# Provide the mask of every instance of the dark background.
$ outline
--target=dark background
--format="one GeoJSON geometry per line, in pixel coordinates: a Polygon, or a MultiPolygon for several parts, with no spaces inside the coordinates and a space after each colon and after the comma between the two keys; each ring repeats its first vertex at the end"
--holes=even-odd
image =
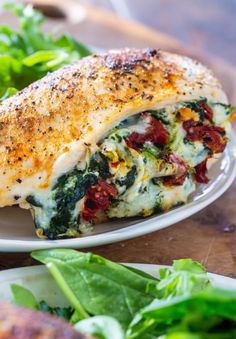
{"type": "Polygon", "coordinates": [[[153,28],[173,36],[178,39],[186,45],[200,49],[210,54],[223,58],[231,63],[236,64],[236,0],[124,0],[97,0],[85,1],[83,3],[88,3],[107,8],[112,10],[124,18],[137,20],[153,28]]]}

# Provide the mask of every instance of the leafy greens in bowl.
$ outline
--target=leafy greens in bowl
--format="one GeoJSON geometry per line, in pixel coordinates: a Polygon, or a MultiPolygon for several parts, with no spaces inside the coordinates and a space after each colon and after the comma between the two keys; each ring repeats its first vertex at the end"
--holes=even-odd
{"type": "Polygon", "coordinates": [[[0,26],[0,76],[1,80],[0,87],[0,100],[4,100],[30,84],[46,75],[48,73],[56,70],[66,64],[70,64],[81,58],[91,54],[89,48],[77,41],[69,35],[64,34],[54,39],[53,34],[42,32],[41,27],[45,19],[41,12],[33,9],[31,5],[26,5],[9,3],[3,6],[12,11],[18,17],[20,28],[17,32],[6,25],[0,26]]]}
{"type": "Polygon", "coordinates": [[[13,301],[17,304],[37,310],[45,311],[65,318],[81,332],[91,334],[96,338],[132,339],[177,338],[199,339],[208,338],[234,338],[236,333],[236,290],[232,290],[213,287],[205,269],[201,264],[190,259],[175,260],[171,268],[160,268],[158,279],[135,268],[112,262],[104,258],[91,253],[84,253],[66,249],[52,249],[32,252],[32,256],[36,259],[45,264],[68,301],[70,305],[69,307],[53,307],[47,304],[47,300],[37,300],[29,290],[22,286],[12,284],[13,301]]]}

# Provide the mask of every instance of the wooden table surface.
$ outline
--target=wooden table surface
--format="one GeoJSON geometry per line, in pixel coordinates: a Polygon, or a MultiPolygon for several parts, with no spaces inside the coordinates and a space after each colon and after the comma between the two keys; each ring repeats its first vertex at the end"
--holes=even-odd
{"type": "MultiPolygon", "coordinates": [[[[191,217],[170,227],[148,235],[113,244],[89,249],[94,252],[115,261],[163,264],[171,264],[173,259],[190,257],[203,263],[209,271],[229,276],[236,278],[236,212],[235,203],[236,181],[222,197],[205,209],[191,217]]],[[[65,29],[86,43],[103,48],[109,48],[129,46],[134,47],[150,47],[161,48],[194,56],[212,67],[223,83],[232,103],[236,104],[236,69],[229,63],[217,57],[209,57],[209,52],[192,46],[186,47],[176,39],[162,33],[154,31],[140,24],[119,19],[112,14],[89,6],[86,10],[85,19],[78,23],[67,13],[67,20],[57,20],[56,24],[60,24],[60,30],[65,32],[65,29]]],[[[0,269],[24,266],[35,264],[28,253],[0,253],[0,269]]],[[[66,6],[61,10],[67,12],[69,7],[74,13],[78,10],[76,3],[72,0],[67,0],[66,6]]],[[[0,17],[1,23],[4,22],[15,25],[14,19],[5,14],[0,17]]],[[[46,29],[51,29],[55,26],[55,21],[47,24],[46,29]]]]}

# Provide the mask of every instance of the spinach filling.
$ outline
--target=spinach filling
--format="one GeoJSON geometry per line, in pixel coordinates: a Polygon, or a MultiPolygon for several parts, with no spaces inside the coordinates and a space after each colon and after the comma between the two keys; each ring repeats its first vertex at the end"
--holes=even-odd
{"type": "Polygon", "coordinates": [[[84,197],[89,187],[96,184],[99,178],[93,173],[86,173],[75,168],[73,171],[60,177],[54,186],[49,197],[45,203],[39,201],[34,197],[28,196],[26,200],[34,207],[35,219],[36,228],[37,228],[43,231],[43,235],[50,239],[54,239],[57,237],[69,237],[79,233],[79,217],[74,213],[77,202],[84,197]]]}
{"type": "Polygon", "coordinates": [[[107,179],[110,175],[109,165],[107,157],[102,153],[100,152],[96,152],[96,153],[92,155],[90,162],[89,169],[90,172],[98,172],[100,177],[104,179],[107,179]]]}
{"type": "MultiPolygon", "coordinates": [[[[124,120],[117,126],[98,144],[100,150],[92,155],[84,171],[76,168],[60,177],[50,191],[44,194],[30,195],[25,199],[32,207],[34,211],[34,217],[38,235],[52,239],[74,237],[81,233],[81,222],[84,222],[81,212],[83,205],[83,200],[91,186],[97,185],[100,179],[112,184],[116,187],[118,194],[112,201],[111,207],[107,212],[108,218],[142,215],[149,215],[154,212],[160,213],[172,207],[184,203],[189,195],[196,188],[192,176],[195,165],[200,163],[211,153],[205,144],[191,142],[185,137],[178,114],[178,109],[186,107],[198,113],[200,122],[204,120],[204,110],[201,105],[208,101],[204,98],[189,102],[184,102],[174,105],[172,111],[163,109],[144,112],[150,114],[164,124],[169,134],[169,140],[162,148],[151,142],[146,142],[139,151],[129,148],[126,142],[127,136],[134,132],[143,134],[141,113],[124,120]],[[166,156],[172,152],[189,164],[186,180],[182,186],[165,187],[163,178],[174,175],[172,163],[165,162],[166,156]]],[[[212,109],[220,111],[221,117],[217,124],[225,123],[226,117],[232,110],[230,106],[218,103],[210,103],[212,109]]]]}
{"type": "Polygon", "coordinates": [[[50,228],[54,234],[51,235],[55,237],[55,232],[62,234],[67,232],[68,227],[78,232],[79,232],[78,225],[79,223],[77,215],[73,214],[76,204],[80,200],[84,197],[89,187],[97,183],[97,177],[94,173],[89,173],[85,174],[75,168],[72,173],[60,177],[57,183],[54,188],[53,193],[54,198],[56,203],[56,214],[51,218],[50,228]]]}
{"type": "Polygon", "coordinates": [[[165,109],[160,109],[162,110],[150,111],[151,114],[163,123],[163,124],[168,125],[170,124],[170,121],[169,120],[165,109]]]}
{"type": "Polygon", "coordinates": [[[135,165],[134,165],[130,171],[128,172],[126,176],[116,180],[116,183],[120,186],[126,186],[126,189],[130,188],[134,183],[135,182],[135,178],[137,174],[137,169],[135,165]]]}
{"type": "Polygon", "coordinates": [[[104,179],[108,178],[110,174],[109,171],[108,159],[100,152],[95,152],[91,158],[89,163],[88,170],[82,171],[75,168],[70,172],[59,177],[56,183],[53,187],[49,197],[47,197],[45,203],[42,198],[29,195],[25,200],[34,207],[35,223],[37,229],[42,230],[43,234],[39,234],[53,240],[58,237],[63,238],[74,236],[80,232],[79,228],[80,220],[79,214],[75,213],[76,205],[86,194],[88,190],[92,185],[96,185],[99,177],[104,179]]]}

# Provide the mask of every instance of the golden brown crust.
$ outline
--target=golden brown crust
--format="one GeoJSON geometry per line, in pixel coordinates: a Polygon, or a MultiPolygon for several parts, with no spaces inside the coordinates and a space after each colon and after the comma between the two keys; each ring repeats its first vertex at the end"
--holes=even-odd
{"type": "Polygon", "coordinates": [[[221,101],[227,101],[218,82],[206,68],[191,59],[154,50],[127,50],[111,51],[105,54],[91,56],[51,74],[23,90],[13,97],[3,102],[0,106],[0,207],[24,201],[24,194],[20,195],[22,186],[29,195],[30,190],[47,188],[52,182],[53,177],[60,175],[61,163],[57,164],[57,160],[64,154],[68,154],[62,160],[68,163],[68,169],[78,161],[80,151],[85,150],[88,144],[94,144],[112,127],[118,122],[130,115],[148,109],[155,108],[186,99],[197,98],[204,95],[212,98],[216,97],[221,101]],[[71,154],[71,142],[75,146],[71,154]],[[67,159],[73,160],[70,166],[67,159]]]}
{"type": "Polygon", "coordinates": [[[6,303],[7,302],[0,302],[0,338],[3,339],[85,339],[89,339],[89,337],[79,333],[75,330],[67,323],[63,320],[42,312],[34,311],[6,303]]]}

